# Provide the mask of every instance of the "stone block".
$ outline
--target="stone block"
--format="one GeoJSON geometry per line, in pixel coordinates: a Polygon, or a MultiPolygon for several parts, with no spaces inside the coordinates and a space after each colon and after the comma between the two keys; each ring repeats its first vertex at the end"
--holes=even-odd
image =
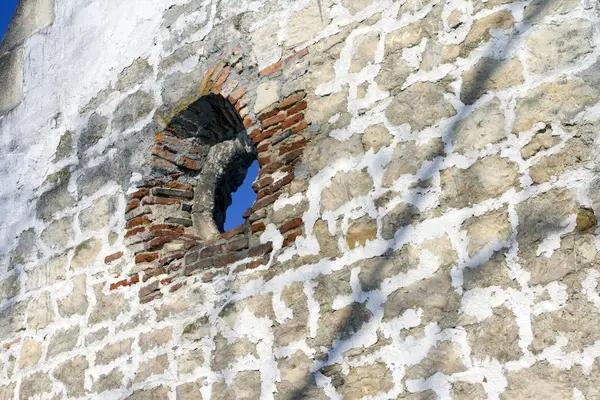
{"type": "Polygon", "coordinates": [[[21,348],[18,365],[20,369],[31,367],[37,364],[41,357],[42,349],[42,343],[34,339],[30,338],[26,338],[23,342],[21,348]]]}
{"type": "Polygon", "coordinates": [[[22,400],[38,397],[36,398],[42,398],[43,395],[49,396],[52,392],[53,383],[49,376],[46,372],[39,371],[22,378],[19,394],[19,399],[22,400]]]}
{"type": "Polygon", "coordinates": [[[85,273],[72,278],[73,289],[71,293],[63,299],[58,301],[58,310],[62,317],[69,317],[73,315],[84,315],[86,312],[88,307],[88,303],[86,291],[86,278],[85,273]]]}
{"type": "Polygon", "coordinates": [[[77,345],[79,337],[80,330],[79,326],[75,325],[75,326],[65,329],[58,330],[51,338],[48,347],[48,360],[55,356],[63,352],[69,351],[74,349],[77,345]]]}
{"type": "Polygon", "coordinates": [[[30,302],[28,308],[28,318],[27,323],[29,327],[36,330],[44,328],[54,321],[55,317],[54,306],[53,307],[51,296],[49,292],[42,292],[38,298],[30,302]]]}
{"type": "Polygon", "coordinates": [[[118,342],[111,343],[107,345],[102,349],[96,353],[96,365],[105,365],[123,356],[130,354],[133,341],[131,337],[130,339],[125,339],[118,342]]]}
{"type": "Polygon", "coordinates": [[[142,333],[139,340],[140,348],[143,352],[145,352],[156,347],[162,346],[169,342],[172,338],[172,329],[168,327],[167,328],[159,329],[151,331],[147,333],[142,333]]]}
{"type": "Polygon", "coordinates": [[[98,379],[93,382],[92,387],[92,391],[96,393],[101,393],[107,391],[121,388],[122,386],[124,376],[119,368],[114,368],[106,374],[101,374],[98,379]]]}
{"type": "MultiPolygon", "coordinates": [[[[4,114],[19,105],[23,96],[23,62],[24,52],[22,46],[10,52],[0,56],[0,85],[3,89],[0,99],[0,114],[4,114]]],[[[0,50],[4,47],[3,45],[0,50]]]]}
{"type": "Polygon", "coordinates": [[[53,374],[54,378],[58,380],[64,384],[67,390],[67,395],[70,397],[77,397],[82,396],[86,393],[85,386],[85,372],[89,366],[89,364],[85,356],[79,355],[74,358],[66,361],[60,364],[54,369],[53,374]]]}

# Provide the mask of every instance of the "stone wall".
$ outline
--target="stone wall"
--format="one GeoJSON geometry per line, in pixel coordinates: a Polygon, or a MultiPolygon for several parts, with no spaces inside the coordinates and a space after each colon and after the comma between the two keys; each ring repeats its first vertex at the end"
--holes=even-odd
{"type": "Polygon", "coordinates": [[[363,399],[600,399],[600,280],[596,212],[600,211],[600,183],[596,177],[600,115],[600,39],[598,5],[588,0],[450,0],[444,1],[342,0],[67,0],[22,0],[0,51],[0,145],[0,217],[0,399],[54,398],[207,399],[363,399]],[[222,213],[251,159],[260,161],[259,177],[254,183],[257,199],[240,227],[221,233],[222,213]]]}

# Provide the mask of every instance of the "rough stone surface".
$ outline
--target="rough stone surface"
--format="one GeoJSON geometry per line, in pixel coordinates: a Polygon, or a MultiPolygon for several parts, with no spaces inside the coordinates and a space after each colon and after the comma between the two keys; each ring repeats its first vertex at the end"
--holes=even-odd
{"type": "Polygon", "coordinates": [[[60,381],[66,386],[68,397],[74,397],[85,395],[85,371],[90,365],[85,357],[80,355],[72,359],[59,364],[53,372],[53,376],[60,381]]]}
{"type": "Polygon", "coordinates": [[[23,341],[19,358],[19,362],[18,364],[19,368],[25,368],[34,366],[40,360],[42,351],[42,344],[34,339],[28,338],[23,341]]]}
{"type": "Polygon", "coordinates": [[[495,144],[506,139],[505,126],[505,118],[504,114],[500,108],[500,103],[498,99],[493,100],[476,109],[466,117],[458,122],[455,129],[454,143],[455,149],[458,153],[463,153],[480,150],[491,144],[495,144]]]}

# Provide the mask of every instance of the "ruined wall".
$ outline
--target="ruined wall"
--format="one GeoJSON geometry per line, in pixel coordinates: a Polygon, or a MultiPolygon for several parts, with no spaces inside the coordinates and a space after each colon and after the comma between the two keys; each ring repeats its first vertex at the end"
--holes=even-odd
{"type": "Polygon", "coordinates": [[[588,0],[449,0],[445,1],[339,0],[67,0],[22,0],[0,51],[0,305],[0,399],[53,398],[212,399],[521,399],[600,399],[600,306],[597,228],[600,194],[597,173],[600,84],[598,4],[588,0]],[[246,224],[227,232],[219,232],[220,217],[250,160],[260,162],[256,202],[246,213],[246,224]]]}

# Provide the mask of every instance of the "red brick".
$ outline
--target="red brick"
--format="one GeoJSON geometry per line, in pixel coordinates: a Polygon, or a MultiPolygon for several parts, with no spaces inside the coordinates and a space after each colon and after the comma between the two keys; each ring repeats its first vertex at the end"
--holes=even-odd
{"type": "Polygon", "coordinates": [[[177,152],[184,152],[188,150],[190,146],[190,143],[175,137],[171,135],[167,134],[161,132],[161,133],[156,134],[155,138],[155,142],[161,144],[172,151],[177,152]]]}
{"type": "Polygon", "coordinates": [[[252,186],[255,192],[256,192],[265,187],[268,185],[272,184],[274,181],[272,177],[265,177],[253,183],[252,186]]]}
{"type": "Polygon", "coordinates": [[[269,155],[265,156],[262,156],[258,158],[258,163],[260,167],[262,167],[268,164],[271,160],[271,156],[269,155]]]}
{"type": "Polygon", "coordinates": [[[270,174],[276,171],[284,165],[284,164],[278,161],[276,161],[267,165],[260,169],[259,170],[259,177],[261,177],[267,174],[270,174]]]}
{"type": "Polygon", "coordinates": [[[251,257],[255,257],[267,254],[271,252],[273,248],[271,243],[270,242],[268,243],[259,245],[254,247],[249,250],[249,256],[251,257]]]}
{"type": "Polygon", "coordinates": [[[246,88],[245,87],[241,87],[233,91],[229,97],[230,102],[233,104],[235,104],[238,100],[242,98],[246,92],[246,88]]]}
{"type": "Polygon", "coordinates": [[[174,172],[178,171],[178,169],[176,165],[162,158],[157,157],[153,156],[151,160],[151,166],[158,169],[168,172],[174,172]]]}
{"type": "Polygon", "coordinates": [[[169,289],[169,292],[172,293],[178,290],[184,286],[184,283],[178,283],[174,285],[169,289]]]}
{"type": "Polygon", "coordinates": [[[295,242],[296,238],[302,235],[302,232],[299,228],[298,230],[294,230],[287,234],[285,238],[284,237],[283,247],[285,247],[295,242]]]}
{"type": "Polygon", "coordinates": [[[275,134],[281,132],[281,131],[280,127],[276,126],[265,131],[251,137],[252,140],[255,145],[258,144],[264,140],[270,138],[275,134]]]}
{"type": "Polygon", "coordinates": [[[166,205],[179,204],[182,202],[178,199],[170,198],[159,197],[153,196],[147,196],[149,197],[145,197],[142,201],[143,204],[152,205],[166,205]]]}
{"type": "Polygon", "coordinates": [[[201,269],[209,268],[213,266],[213,260],[211,259],[205,259],[187,266],[186,267],[184,271],[184,274],[189,276],[191,274],[195,271],[201,269]]]}
{"type": "Polygon", "coordinates": [[[237,112],[238,112],[248,104],[249,100],[249,98],[245,96],[244,96],[235,104],[235,108],[237,112]]]}
{"type": "Polygon", "coordinates": [[[280,110],[277,108],[274,109],[269,111],[261,114],[261,115],[258,116],[258,120],[261,122],[262,122],[275,116],[278,114],[280,110]]]}
{"type": "Polygon", "coordinates": [[[284,145],[279,148],[279,154],[282,155],[291,151],[302,148],[306,145],[306,141],[307,140],[303,139],[298,140],[298,141],[284,145]]]}
{"type": "Polygon", "coordinates": [[[133,199],[140,199],[148,195],[149,194],[149,190],[147,189],[141,189],[131,194],[130,195],[129,197],[133,199]]]}
{"type": "Polygon", "coordinates": [[[291,108],[287,110],[287,116],[290,116],[295,114],[306,109],[307,107],[307,103],[306,101],[302,101],[291,108]]]}
{"type": "Polygon", "coordinates": [[[156,293],[151,295],[143,298],[140,301],[141,304],[145,304],[157,299],[159,299],[163,297],[163,294],[159,292],[156,293]]]}
{"type": "Polygon", "coordinates": [[[295,159],[296,161],[303,153],[304,149],[297,149],[287,153],[282,157],[284,162],[287,164],[295,163],[295,159]]]}
{"type": "Polygon", "coordinates": [[[190,184],[183,183],[176,181],[172,181],[170,182],[169,182],[164,185],[166,188],[173,189],[190,191],[193,190],[193,186],[190,184]]]}
{"type": "Polygon", "coordinates": [[[229,72],[231,67],[227,66],[228,67],[225,67],[223,71],[215,83],[215,84],[212,90],[214,94],[220,94],[223,85],[231,73],[229,72]]]}
{"type": "Polygon", "coordinates": [[[120,259],[123,255],[125,253],[121,252],[117,252],[110,255],[106,256],[104,260],[105,264],[108,264],[112,262],[113,261],[120,259]]]}
{"type": "Polygon", "coordinates": [[[300,92],[293,94],[282,101],[279,106],[280,109],[284,110],[293,106],[304,98],[307,95],[303,92],[300,92]]]}
{"type": "Polygon", "coordinates": [[[124,279],[124,280],[119,281],[111,284],[109,288],[110,291],[114,290],[120,287],[123,287],[128,286],[128,279],[124,279]]]}
{"type": "Polygon", "coordinates": [[[292,182],[294,178],[294,174],[293,173],[289,173],[288,175],[271,185],[266,187],[258,193],[257,198],[260,199],[266,196],[267,195],[275,193],[281,188],[286,185],[292,182]]]}
{"type": "Polygon", "coordinates": [[[264,265],[264,260],[260,259],[258,260],[253,261],[249,264],[249,268],[251,269],[255,269],[263,265],[264,265]]]}
{"type": "Polygon", "coordinates": [[[293,134],[296,134],[308,128],[309,124],[304,120],[299,123],[293,126],[292,127],[291,129],[293,134]]]}
{"type": "Polygon", "coordinates": [[[175,237],[171,236],[164,236],[160,237],[157,237],[147,242],[146,246],[146,250],[157,250],[162,248],[165,244],[170,242],[176,239],[175,237]]]}
{"type": "Polygon", "coordinates": [[[173,282],[177,277],[179,275],[174,275],[159,281],[161,284],[166,286],[173,282]]]}
{"type": "Polygon", "coordinates": [[[221,244],[218,244],[210,246],[204,248],[199,252],[200,258],[205,259],[203,258],[208,258],[212,257],[217,254],[222,252],[224,250],[224,246],[221,244]]]}
{"type": "Polygon", "coordinates": [[[220,237],[227,240],[232,238],[237,235],[243,233],[245,229],[245,224],[241,224],[236,227],[229,230],[221,234],[220,237]]]}
{"type": "Polygon", "coordinates": [[[164,224],[158,224],[150,226],[149,231],[155,231],[166,230],[176,232],[182,234],[184,233],[184,228],[178,225],[164,224]]]}
{"type": "Polygon", "coordinates": [[[140,200],[138,199],[134,199],[128,203],[126,208],[126,212],[128,212],[136,208],[140,205],[140,200]]]}
{"type": "Polygon", "coordinates": [[[262,123],[263,128],[268,128],[272,126],[276,125],[286,120],[286,115],[284,112],[273,117],[266,120],[262,123]]]}
{"type": "Polygon", "coordinates": [[[270,76],[282,71],[282,61],[278,61],[278,62],[269,66],[265,68],[259,72],[259,76],[262,77],[270,76]]]}
{"type": "Polygon", "coordinates": [[[254,119],[250,116],[248,114],[243,120],[243,124],[246,129],[250,128],[254,123],[254,119]]]}
{"type": "Polygon", "coordinates": [[[127,231],[124,237],[124,238],[128,238],[136,235],[145,231],[147,229],[144,227],[140,227],[127,231]]]}
{"type": "Polygon", "coordinates": [[[157,145],[154,145],[151,150],[151,154],[171,162],[175,162],[176,156],[175,154],[157,145]]]}
{"type": "Polygon", "coordinates": [[[279,229],[282,234],[287,232],[293,229],[300,227],[304,225],[303,219],[299,217],[286,222],[279,229]]]}
{"type": "Polygon", "coordinates": [[[214,68],[211,68],[205,73],[198,89],[197,93],[201,95],[205,95],[209,93],[211,85],[213,84],[210,84],[210,79],[214,71],[214,68]]]}
{"type": "Polygon", "coordinates": [[[265,230],[266,228],[264,222],[260,221],[261,222],[256,222],[251,226],[252,232],[253,233],[261,232],[265,230]]]}
{"type": "Polygon", "coordinates": [[[135,275],[134,275],[130,278],[129,285],[131,285],[139,283],[140,279],[139,275],[137,274],[135,275]]]}
{"type": "Polygon", "coordinates": [[[218,267],[223,267],[231,264],[235,262],[239,259],[236,255],[237,254],[230,253],[226,254],[219,257],[214,260],[214,265],[218,267]]]}
{"type": "Polygon", "coordinates": [[[127,222],[126,226],[127,230],[144,224],[150,223],[150,221],[147,216],[141,216],[143,217],[138,217],[134,218],[127,222]]]}
{"type": "Polygon", "coordinates": [[[143,282],[147,282],[149,280],[154,277],[166,274],[166,270],[163,266],[158,268],[154,268],[147,270],[144,271],[144,273],[143,282]]]}
{"type": "Polygon", "coordinates": [[[156,251],[152,253],[145,253],[139,254],[135,256],[135,263],[137,264],[147,262],[151,262],[155,260],[159,257],[159,255],[156,251]]]}
{"type": "Polygon", "coordinates": [[[257,148],[257,153],[263,153],[267,151],[268,151],[269,147],[270,147],[270,143],[266,142],[262,142],[257,148]]]}
{"type": "Polygon", "coordinates": [[[287,67],[296,61],[302,58],[308,54],[308,49],[306,48],[296,52],[295,52],[284,60],[284,67],[287,67]]]}
{"type": "Polygon", "coordinates": [[[183,156],[179,156],[176,161],[176,164],[188,169],[194,170],[196,171],[201,169],[201,165],[199,161],[191,159],[187,157],[183,156]]]}
{"type": "Polygon", "coordinates": [[[287,118],[281,125],[281,129],[285,130],[286,129],[303,120],[305,115],[301,114],[296,114],[291,117],[287,118]]]}
{"type": "Polygon", "coordinates": [[[242,250],[248,248],[249,244],[249,243],[248,239],[244,237],[245,238],[241,238],[235,239],[231,241],[227,244],[227,251],[237,251],[242,250]]]}

